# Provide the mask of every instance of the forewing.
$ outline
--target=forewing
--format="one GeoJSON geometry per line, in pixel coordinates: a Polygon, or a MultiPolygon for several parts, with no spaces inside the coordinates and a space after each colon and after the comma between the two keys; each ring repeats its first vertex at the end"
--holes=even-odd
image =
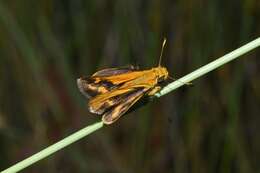
{"type": "Polygon", "coordinates": [[[106,81],[98,80],[94,78],[83,77],[78,79],[77,80],[77,84],[80,91],[80,92],[88,98],[91,98],[99,94],[103,94],[107,92],[112,90],[112,89],[116,87],[114,84],[108,81],[106,81]]]}
{"type": "Polygon", "coordinates": [[[102,70],[99,71],[95,73],[90,77],[82,77],[77,80],[77,84],[80,91],[80,92],[88,98],[91,98],[96,96],[102,94],[106,93],[114,89],[119,87],[125,82],[131,80],[137,76],[134,75],[130,73],[136,71],[137,71],[137,67],[131,66],[130,67],[114,68],[110,68],[102,70]]]}
{"type": "Polygon", "coordinates": [[[88,104],[89,110],[91,112],[97,114],[102,114],[113,106],[118,104],[122,99],[124,97],[130,93],[134,91],[134,89],[130,88],[126,88],[122,89],[117,89],[110,92],[105,93],[97,96],[91,99],[90,100],[88,104]]]}
{"type": "Polygon", "coordinates": [[[102,117],[102,121],[106,124],[110,124],[114,122],[118,119],[125,113],[147,92],[148,88],[140,88],[132,91],[120,98],[120,100],[116,105],[112,106],[109,110],[104,113],[102,117]]]}
{"type": "Polygon", "coordinates": [[[93,74],[92,77],[106,77],[116,75],[122,74],[135,71],[139,69],[138,68],[134,66],[129,66],[129,67],[113,68],[109,68],[101,70],[93,74]]]}

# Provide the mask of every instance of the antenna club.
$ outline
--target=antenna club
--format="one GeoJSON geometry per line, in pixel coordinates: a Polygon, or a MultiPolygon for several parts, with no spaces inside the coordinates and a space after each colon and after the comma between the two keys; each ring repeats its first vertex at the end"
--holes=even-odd
{"type": "Polygon", "coordinates": [[[163,44],[163,48],[165,45],[167,40],[168,39],[164,38],[163,44]]]}

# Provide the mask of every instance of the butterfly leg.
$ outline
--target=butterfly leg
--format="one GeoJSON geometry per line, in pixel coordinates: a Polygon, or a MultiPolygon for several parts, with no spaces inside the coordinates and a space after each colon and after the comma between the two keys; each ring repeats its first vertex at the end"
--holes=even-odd
{"type": "Polygon", "coordinates": [[[148,96],[152,96],[160,90],[162,88],[159,86],[154,87],[151,91],[148,92],[148,96]]]}

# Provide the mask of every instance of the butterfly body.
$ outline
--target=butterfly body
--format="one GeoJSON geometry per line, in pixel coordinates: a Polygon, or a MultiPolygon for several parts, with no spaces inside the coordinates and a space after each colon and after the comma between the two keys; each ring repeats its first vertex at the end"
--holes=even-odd
{"type": "Polygon", "coordinates": [[[139,70],[132,66],[128,68],[111,68],[102,70],[95,73],[89,77],[83,77],[78,79],[77,82],[79,90],[87,97],[90,99],[88,105],[89,111],[96,114],[103,114],[102,119],[105,124],[110,124],[114,122],[119,118],[126,112],[128,111],[131,106],[144,96],[149,95],[149,96],[153,95],[160,90],[159,83],[165,81],[168,77],[168,72],[166,68],[161,66],[149,69],[150,70],[139,70]]]}

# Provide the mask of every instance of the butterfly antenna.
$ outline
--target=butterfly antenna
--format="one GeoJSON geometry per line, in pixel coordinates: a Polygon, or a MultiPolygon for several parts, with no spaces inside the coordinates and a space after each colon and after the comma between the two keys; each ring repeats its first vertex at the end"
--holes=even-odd
{"type": "Polygon", "coordinates": [[[164,38],[162,46],[160,55],[158,67],[159,66],[160,68],[161,64],[162,56],[163,52],[166,42],[166,38],[164,38]]]}

